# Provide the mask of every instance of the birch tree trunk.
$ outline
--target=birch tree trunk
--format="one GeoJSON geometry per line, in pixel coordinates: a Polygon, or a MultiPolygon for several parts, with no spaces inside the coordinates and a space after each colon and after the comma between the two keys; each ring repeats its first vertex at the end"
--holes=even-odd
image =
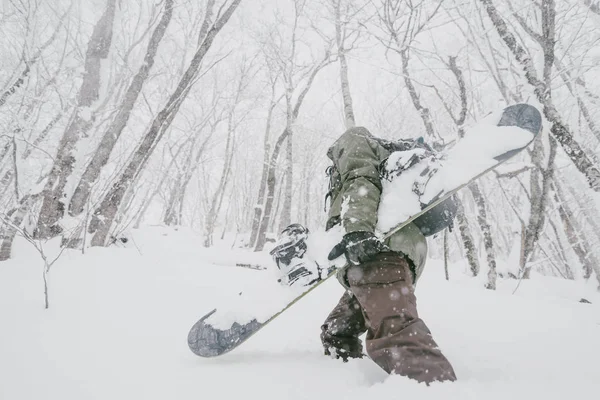
{"type": "Polygon", "coordinates": [[[56,224],[64,215],[66,207],[64,195],[64,190],[68,179],[71,175],[76,160],[74,152],[76,144],[80,138],[90,128],[94,121],[92,106],[99,98],[99,91],[101,84],[101,63],[108,55],[112,40],[113,23],[115,12],[116,0],[108,0],[104,13],[95,26],[87,47],[83,80],[78,94],[77,105],[66,128],[60,141],[56,157],[42,193],[43,199],[36,230],[34,232],[34,238],[48,238],[56,236],[62,232],[62,228],[56,224]]]}
{"type": "Polygon", "coordinates": [[[449,278],[449,255],[448,234],[448,229],[445,229],[443,235],[443,246],[444,262],[444,266],[445,278],[448,282],[449,278]]]}
{"type": "Polygon", "coordinates": [[[472,194],[478,209],[478,214],[477,219],[484,238],[484,245],[487,256],[488,268],[489,266],[488,275],[488,281],[485,286],[487,289],[496,290],[496,283],[497,277],[495,253],[494,243],[490,226],[488,223],[486,205],[483,195],[477,183],[473,183],[468,186],[472,194]]]}
{"type": "Polygon", "coordinates": [[[268,228],[270,224],[275,194],[276,178],[276,173],[275,173],[280,151],[283,144],[289,135],[289,131],[286,128],[282,134],[280,135],[275,144],[269,162],[269,167],[267,173],[265,202],[263,212],[255,246],[254,251],[262,251],[266,242],[266,236],[268,228]]]}
{"type": "Polygon", "coordinates": [[[235,129],[233,120],[235,113],[235,109],[242,90],[242,86],[243,76],[240,81],[237,93],[233,102],[229,117],[228,118],[228,129],[223,166],[220,179],[216,190],[212,198],[209,211],[207,214],[205,222],[205,237],[204,244],[206,248],[213,244],[213,234],[215,230],[215,226],[226,188],[231,168],[232,160],[234,152],[235,142],[235,129]]]}
{"type": "Polygon", "coordinates": [[[2,233],[0,245],[0,261],[8,260],[11,256],[12,247],[17,231],[17,227],[21,226],[26,214],[37,200],[40,194],[32,194],[24,196],[20,201],[18,205],[12,212],[6,213],[0,213],[0,226],[0,232],[2,233]]]}
{"type": "MultiPolygon", "coordinates": [[[[568,236],[572,233],[577,234],[573,238],[572,246],[577,254],[581,254],[580,259],[585,270],[593,270],[599,283],[598,290],[600,290],[600,261],[595,250],[598,246],[598,242],[594,245],[585,235],[585,232],[572,211],[569,206],[562,188],[562,179],[555,174],[553,185],[555,189],[555,194],[558,198],[560,203],[559,213],[561,213],[561,218],[565,224],[565,232],[568,236]],[[576,250],[574,246],[582,247],[576,250]],[[571,227],[566,224],[568,222],[571,227]]],[[[597,222],[598,217],[595,207],[586,207],[587,204],[581,204],[579,201],[583,200],[588,203],[587,199],[582,199],[578,193],[571,193],[578,202],[578,205],[585,219],[592,227],[592,231],[595,235],[596,241],[600,240],[600,227],[597,222]]]]}
{"type": "Polygon", "coordinates": [[[90,162],[87,166],[74,192],[69,205],[69,215],[74,216],[80,215],[84,210],[93,186],[100,175],[102,169],[108,161],[114,147],[127,124],[134,106],[142,90],[144,84],[153,66],[158,47],[171,20],[173,9],[173,0],[166,0],[164,12],[150,39],[143,62],[128,88],[121,103],[118,108],[118,112],[102,138],[100,143],[90,162]]]}
{"type": "Polygon", "coordinates": [[[552,183],[554,195],[554,200],[557,206],[558,214],[563,225],[564,231],[570,246],[577,257],[583,270],[585,279],[589,278],[596,268],[600,273],[600,263],[592,251],[587,239],[582,231],[567,204],[560,199],[555,183],[552,183]]]}
{"type": "MultiPolygon", "coordinates": [[[[436,137],[431,115],[429,108],[423,105],[418,94],[410,76],[409,65],[409,57],[408,48],[405,47],[399,52],[402,60],[402,69],[404,82],[410,96],[412,103],[422,120],[427,134],[430,139],[432,139],[436,137]]],[[[393,36],[398,40],[396,35],[393,36]]],[[[400,43],[398,43],[399,47],[400,43]]]]}
{"type": "Polygon", "coordinates": [[[346,129],[350,129],[356,125],[348,75],[348,69],[345,44],[346,34],[345,24],[342,23],[341,8],[341,0],[334,0],[334,10],[336,34],[336,41],[338,52],[338,57],[340,68],[340,76],[342,96],[343,101],[345,125],[346,129]]]}
{"type": "MultiPolygon", "coordinates": [[[[465,251],[470,270],[473,276],[477,276],[480,270],[479,260],[475,246],[473,236],[466,216],[464,207],[459,196],[455,195],[454,199],[457,206],[457,219],[459,226],[459,230],[465,251]]],[[[451,71],[456,79],[459,90],[460,110],[457,115],[446,105],[446,110],[454,122],[457,128],[459,139],[464,138],[465,133],[464,126],[466,119],[468,108],[467,88],[462,71],[458,66],[456,57],[451,56],[448,61],[447,66],[451,71]]]]}
{"type": "MultiPolygon", "coordinates": [[[[532,184],[531,189],[531,206],[529,223],[526,229],[525,247],[523,251],[524,257],[523,263],[521,266],[522,278],[528,280],[531,268],[526,264],[530,259],[543,227],[545,220],[545,210],[548,199],[550,187],[554,171],[554,164],[557,145],[555,140],[550,140],[550,153],[548,159],[548,165],[544,168],[541,164],[542,160],[541,155],[535,156],[536,147],[534,144],[534,153],[533,160],[541,174],[541,188],[536,181],[540,178],[533,176],[531,179],[532,184]]],[[[541,137],[536,140],[541,140],[541,137]]],[[[542,146],[541,143],[537,146],[542,146]]]]}
{"type": "Polygon", "coordinates": [[[329,58],[330,54],[327,52],[323,60],[313,68],[304,87],[298,97],[291,113],[288,118],[287,126],[277,140],[275,144],[269,161],[267,174],[265,203],[254,251],[262,251],[266,242],[266,235],[271,221],[276,181],[276,175],[275,173],[281,147],[285,141],[291,134],[290,128],[297,119],[304,100],[310,90],[318,72],[331,62],[329,58]]]}
{"type": "Polygon", "coordinates": [[[189,66],[166,105],[157,115],[148,131],[123,172],[95,210],[89,228],[89,233],[93,235],[91,243],[94,246],[101,246],[105,244],[108,233],[121,204],[125,192],[133,182],[138,173],[142,170],[156,145],[161,139],[173,120],[191,88],[197,75],[201,62],[208,51],[217,35],[230,18],[242,0],[233,0],[218,20],[212,26],[206,35],[191,61],[189,66]]]}
{"type": "Polygon", "coordinates": [[[263,143],[263,160],[261,177],[258,195],[256,203],[254,207],[250,239],[248,243],[248,247],[255,247],[259,231],[262,217],[264,213],[265,197],[269,167],[269,156],[271,152],[270,143],[270,132],[274,108],[278,104],[279,100],[275,101],[275,88],[276,80],[272,80],[272,92],[270,105],[268,111],[266,124],[263,143]]]}
{"type": "Polygon", "coordinates": [[[478,276],[480,269],[478,254],[468,221],[466,217],[463,203],[457,196],[456,199],[457,209],[456,218],[458,223],[459,231],[466,254],[467,261],[469,265],[472,276],[478,276]]]}
{"type": "Polygon", "coordinates": [[[279,232],[283,231],[283,229],[291,224],[291,214],[293,190],[293,144],[292,142],[293,134],[290,134],[287,139],[286,154],[285,190],[284,191],[282,209],[279,222],[279,232]]]}

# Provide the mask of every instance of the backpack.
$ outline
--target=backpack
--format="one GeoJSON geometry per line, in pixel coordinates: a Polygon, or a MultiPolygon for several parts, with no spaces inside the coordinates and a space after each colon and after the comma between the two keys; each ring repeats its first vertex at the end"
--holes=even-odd
{"type": "MultiPolygon", "coordinates": [[[[452,196],[431,209],[427,213],[416,218],[413,222],[425,237],[432,236],[447,228],[452,232],[453,224],[453,220],[457,212],[457,199],[452,196]]],[[[425,151],[419,154],[415,154],[402,166],[389,172],[385,165],[387,159],[382,162],[379,167],[380,175],[380,179],[392,180],[395,176],[399,176],[403,170],[407,169],[418,163],[423,159],[431,156],[435,157],[435,152],[421,137],[417,139],[405,139],[393,142],[378,139],[379,144],[386,148],[390,152],[411,150],[419,148],[425,151]]],[[[438,199],[434,199],[427,203],[421,203],[421,210],[438,199]]],[[[420,197],[419,191],[414,187],[413,191],[420,197]]]]}
{"type": "MultiPolygon", "coordinates": [[[[453,220],[456,215],[458,207],[456,197],[452,196],[431,209],[426,213],[416,218],[413,222],[419,229],[423,235],[427,237],[434,235],[447,228],[452,232],[453,226],[453,220]]],[[[428,205],[422,204],[421,209],[425,208],[428,205]]]]}

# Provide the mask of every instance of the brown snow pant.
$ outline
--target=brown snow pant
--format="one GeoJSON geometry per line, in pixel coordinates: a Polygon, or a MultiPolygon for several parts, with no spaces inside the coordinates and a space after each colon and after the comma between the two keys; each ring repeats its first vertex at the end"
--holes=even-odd
{"type": "Polygon", "coordinates": [[[449,362],[440,351],[425,323],[419,318],[416,307],[416,298],[414,294],[413,275],[408,262],[402,254],[390,252],[378,254],[374,259],[359,266],[353,266],[348,269],[346,275],[351,294],[345,293],[340,300],[323,325],[321,337],[325,347],[341,343],[345,349],[356,350],[356,347],[362,348],[359,336],[366,331],[366,343],[367,355],[388,373],[402,375],[421,382],[429,383],[434,381],[457,380],[454,371],[449,362]]]}

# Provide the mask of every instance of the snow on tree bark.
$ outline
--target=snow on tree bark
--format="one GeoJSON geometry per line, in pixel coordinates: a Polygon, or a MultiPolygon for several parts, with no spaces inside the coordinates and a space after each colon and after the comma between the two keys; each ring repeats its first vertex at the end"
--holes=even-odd
{"type": "Polygon", "coordinates": [[[476,276],[479,274],[480,268],[479,260],[472,233],[466,217],[463,203],[458,197],[455,197],[457,208],[456,217],[458,224],[459,230],[465,252],[472,276],[476,276]]]}
{"type": "Polygon", "coordinates": [[[93,112],[90,116],[90,109],[98,99],[101,82],[100,70],[102,60],[107,58],[112,41],[113,25],[116,4],[116,0],[109,0],[102,16],[95,26],[87,47],[83,80],[78,93],[77,105],[59,143],[58,151],[42,193],[43,199],[36,230],[33,235],[38,238],[48,238],[56,236],[62,232],[62,228],[57,224],[63,216],[66,208],[64,190],[74,168],[75,160],[74,150],[77,143],[94,122],[93,112]]]}
{"type": "Polygon", "coordinates": [[[232,102],[227,121],[227,136],[225,148],[225,153],[221,175],[219,182],[211,201],[209,210],[205,219],[204,236],[205,234],[204,244],[207,248],[213,244],[213,235],[218,215],[221,207],[229,177],[235,146],[235,138],[236,128],[234,122],[236,107],[243,91],[245,76],[247,71],[243,70],[239,81],[237,87],[236,93],[232,102]]]}
{"type": "Polygon", "coordinates": [[[278,232],[281,232],[286,227],[291,224],[292,193],[293,183],[293,134],[290,134],[287,139],[286,152],[285,186],[283,200],[282,208],[280,216],[278,232]]]}
{"type": "MultiPolygon", "coordinates": [[[[543,112],[548,121],[552,124],[550,131],[561,145],[562,148],[577,168],[586,178],[590,187],[595,191],[600,191],[600,170],[590,159],[579,144],[574,138],[568,127],[563,121],[561,116],[553,102],[550,96],[550,90],[544,81],[539,79],[534,65],[532,60],[526,51],[518,42],[514,35],[509,31],[506,23],[495,7],[492,0],[480,0],[483,4],[493,24],[501,38],[522,66],[528,83],[533,87],[535,95],[543,106],[543,112]]],[[[550,56],[545,53],[545,58],[550,56]]]]}
{"type": "Polygon", "coordinates": [[[153,121],[150,128],[135,151],[130,161],[120,176],[95,210],[88,228],[89,233],[93,234],[91,245],[96,246],[104,246],[111,227],[127,190],[144,167],[149,157],[177,114],[181,105],[186,98],[193,84],[201,63],[217,35],[229,20],[242,0],[233,0],[221,16],[209,30],[191,61],[187,69],[164,108],[160,111],[153,121]]]}
{"type": "Polygon", "coordinates": [[[105,132],[99,145],[90,162],[87,166],[74,192],[69,205],[69,215],[74,216],[80,215],[84,210],[93,186],[100,175],[102,169],[106,164],[116,143],[127,124],[132,110],[142,90],[144,84],[153,66],[158,47],[171,20],[173,9],[173,0],[166,0],[164,12],[150,39],[143,62],[128,88],[120,105],[117,114],[105,132]]]}
{"type": "Polygon", "coordinates": [[[0,223],[4,225],[0,231],[2,233],[0,247],[0,261],[8,260],[11,256],[12,246],[15,237],[18,231],[17,227],[21,226],[24,218],[34,203],[38,200],[39,194],[31,194],[23,197],[19,202],[18,206],[14,209],[5,214],[4,213],[0,214],[0,223]],[[11,223],[7,223],[9,219],[11,223]]]}
{"type": "Polygon", "coordinates": [[[275,86],[277,79],[272,79],[272,92],[270,105],[268,111],[263,142],[263,160],[260,184],[258,195],[253,215],[250,239],[247,247],[255,247],[264,210],[265,197],[269,167],[269,156],[271,152],[270,141],[270,134],[274,108],[275,108],[279,101],[275,99],[275,86]]]}
{"type": "Polygon", "coordinates": [[[267,189],[265,199],[265,203],[254,251],[261,251],[266,243],[266,235],[271,221],[276,182],[276,173],[277,162],[282,145],[291,134],[290,126],[297,120],[302,104],[312,85],[319,71],[320,71],[331,62],[329,52],[327,52],[323,60],[313,68],[304,87],[298,97],[291,113],[288,112],[288,121],[286,127],[275,143],[269,162],[269,167],[267,173],[267,189]]]}
{"type": "Polygon", "coordinates": [[[526,263],[531,259],[534,250],[544,226],[546,207],[549,189],[553,174],[554,168],[554,162],[556,154],[556,142],[551,140],[549,159],[546,167],[542,166],[544,156],[542,138],[541,136],[535,140],[532,155],[532,160],[535,166],[530,178],[530,208],[529,221],[525,231],[525,245],[521,262],[521,277],[528,280],[531,268],[526,263]]]}
{"type": "Polygon", "coordinates": [[[484,238],[484,246],[486,251],[489,270],[488,271],[488,281],[485,286],[487,289],[494,290],[496,289],[496,283],[497,277],[495,253],[494,243],[490,225],[487,221],[486,203],[478,184],[476,182],[469,185],[469,189],[474,199],[478,209],[477,219],[484,238]]]}
{"type": "Polygon", "coordinates": [[[348,68],[346,56],[345,39],[345,30],[342,26],[341,7],[341,0],[334,0],[335,27],[336,29],[336,41],[338,52],[338,57],[340,68],[340,77],[346,130],[356,125],[348,75],[348,68]]]}

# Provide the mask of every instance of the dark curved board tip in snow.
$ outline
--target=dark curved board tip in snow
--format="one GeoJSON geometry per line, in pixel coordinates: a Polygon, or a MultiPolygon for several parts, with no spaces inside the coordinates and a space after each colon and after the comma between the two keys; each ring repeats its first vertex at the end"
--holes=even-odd
{"type": "MultiPolygon", "coordinates": [[[[542,118],[541,114],[537,108],[528,104],[523,103],[509,106],[504,109],[500,120],[497,125],[500,126],[515,126],[526,130],[532,133],[535,137],[542,131],[542,118]]],[[[516,149],[511,150],[494,158],[498,161],[502,161],[511,158],[522,150],[526,146],[516,149]]]]}
{"type": "Polygon", "coordinates": [[[214,309],[193,325],[188,335],[188,345],[191,351],[195,354],[202,357],[217,357],[230,351],[246,340],[262,327],[263,324],[259,323],[257,320],[253,320],[246,324],[234,323],[230,329],[221,330],[203,322],[218,310],[214,309]]]}

